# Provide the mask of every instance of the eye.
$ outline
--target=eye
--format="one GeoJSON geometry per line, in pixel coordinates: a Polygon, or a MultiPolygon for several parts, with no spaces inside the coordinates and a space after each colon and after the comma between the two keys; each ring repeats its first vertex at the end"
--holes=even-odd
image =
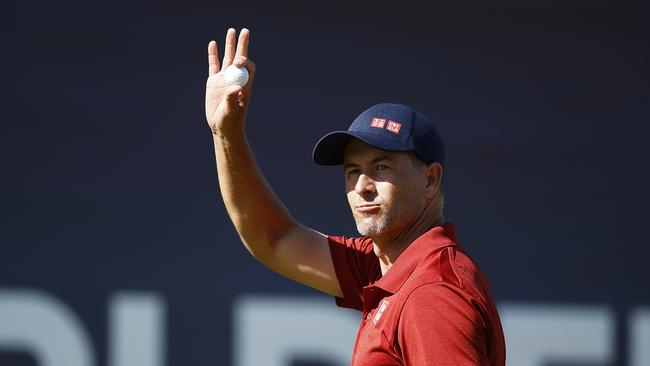
{"type": "Polygon", "coordinates": [[[387,170],[390,168],[387,165],[383,164],[377,164],[375,168],[375,170],[380,171],[387,170]]]}
{"type": "Polygon", "coordinates": [[[349,178],[355,176],[359,174],[360,169],[356,168],[352,168],[347,171],[346,176],[347,177],[349,178]]]}

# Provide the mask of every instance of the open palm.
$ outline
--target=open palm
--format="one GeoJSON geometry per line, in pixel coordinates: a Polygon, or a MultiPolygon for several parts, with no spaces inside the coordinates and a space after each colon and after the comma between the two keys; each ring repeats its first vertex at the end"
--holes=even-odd
{"type": "Polygon", "coordinates": [[[208,61],[209,65],[208,78],[206,84],[206,116],[209,127],[214,131],[235,128],[242,128],[248,108],[248,103],[250,99],[255,70],[255,64],[248,59],[248,47],[250,35],[250,30],[242,28],[237,41],[236,30],[231,28],[227,32],[222,63],[219,63],[217,45],[215,41],[211,41],[208,46],[208,61]],[[245,86],[229,85],[224,80],[224,70],[232,64],[238,67],[246,67],[249,73],[249,80],[245,86]]]}

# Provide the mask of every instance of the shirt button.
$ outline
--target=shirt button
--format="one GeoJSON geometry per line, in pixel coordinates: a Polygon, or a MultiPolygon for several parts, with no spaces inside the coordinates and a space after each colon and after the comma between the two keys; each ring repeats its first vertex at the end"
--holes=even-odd
{"type": "Polygon", "coordinates": [[[366,316],[366,318],[368,321],[371,317],[371,315],[369,312],[366,316]]]}

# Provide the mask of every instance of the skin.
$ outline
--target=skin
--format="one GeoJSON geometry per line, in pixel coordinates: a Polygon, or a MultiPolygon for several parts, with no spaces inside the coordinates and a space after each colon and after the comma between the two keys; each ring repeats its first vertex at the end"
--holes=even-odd
{"type": "Polygon", "coordinates": [[[326,236],[295,221],[289,212],[279,200],[262,174],[252,152],[244,131],[245,118],[249,106],[255,74],[255,64],[247,57],[250,33],[246,28],[242,29],[238,38],[235,30],[230,28],[226,36],[223,59],[220,63],[216,41],[211,41],[208,46],[208,74],[205,103],[207,123],[212,132],[220,191],[227,211],[246,249],[258,260],[273,270],[291,279],[335,296],[342,296],[330,255],[326,236]],[[249,81],[244,87],[224,85],[222,70],[232,64],[249,69],[249,81]]]}
{"type": "Polygon", "coordinates": [[[432,228],[443,224],[440,185],[442,170],[438,162],[427,165],[406,153],[402,152],[397,153],[384,151],[371,146],[357,139],[353,139],[346,147],[344,154],[344,168],[347,197],[359,234],[373,238],[375,253],[380,260],[383,274],[387,271],[403,251],[417,238],[432,228]]]}
{"type": "MultiPolygon", "coordinates": [[[[250,31],[244,27],[238,35],[232,28],[227,31],[223,58],[220,63],[216,41],[211,41],[208,46],[208,74],[205,103],[207,123],[212,132],[220,191],[227,211],[246,249],[259,261],[284,276],[334,296],[343,297],[335,272],[326,235],[297,222],[277,197],[261,172],[246,137],[244,127],[255,75],[255,65],[248,57],[250,31]],[[231,64],[249,69],[249,81],[244,87],[225,85],[222,71],[231,64]]],[[[345,185],[349,203],[359,231],[373,238],[375,253],[380,260],[382,273],[386,272],[409,244],[432,227],[442,224],[442,196],[440,192],[442,170],[438,162],[427,165],[414,158],[412,153],[395,153],[379,150],[355,139],[345,149],[345,185]]]]}

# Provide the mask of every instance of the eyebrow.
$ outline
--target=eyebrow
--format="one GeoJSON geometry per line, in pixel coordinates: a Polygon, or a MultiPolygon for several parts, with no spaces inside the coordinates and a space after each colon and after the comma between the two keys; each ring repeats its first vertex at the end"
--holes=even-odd
{"type": "MultiPolygon", "coordinates": [[[[381,161],[389,161],[393,162],[395,160],[393,159],[387,155],[382,155],[375,158],[371,161],[370,160],[370,164],[374,164],[381,161]]],[[[343,166],[345,170],[346,169],[350,167],[359,167],[359,165],[354,163],[347,162],[346,164],[345,162],[343,166]]]]}

